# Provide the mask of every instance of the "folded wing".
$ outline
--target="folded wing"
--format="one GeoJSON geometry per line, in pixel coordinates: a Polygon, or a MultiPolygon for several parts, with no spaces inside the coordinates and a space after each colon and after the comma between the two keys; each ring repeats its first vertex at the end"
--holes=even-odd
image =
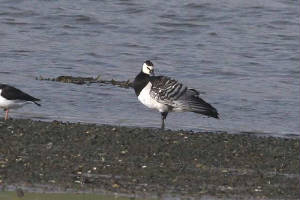
{"type": "Polygon", "coordinates": [[[199,92],[194,89],[188,88],[181,83],[176,80],[163,76],[154,76],[149,78],[152,85],[150,92],[151,97],[160,103],[166,104],[171,107],[173,111],[188,111],[197,113],[205,115],[211,117],[218,118],[218,113],[216,109],[199,97],[199,92]]]}
{"type": "Polygon", "coordinates": [[[36,101],[40,101],[40,99],[35,98],[26,93],[22,92],[22,91],[14,87],[10,86],[6,86],[2,88],[2,93],[1,93],[3,97],[9,100],[17,100],[30,101],[34,103],[39,106],[41,105],[36,102],[36,101]]]}

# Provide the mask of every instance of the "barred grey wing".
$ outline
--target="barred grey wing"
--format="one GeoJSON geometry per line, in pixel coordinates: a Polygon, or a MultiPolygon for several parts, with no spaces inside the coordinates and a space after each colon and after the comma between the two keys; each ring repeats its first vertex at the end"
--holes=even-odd
{"type": "Polygon", "coordinates": [[[189,111],[201,114],[212,117],[218,118],[218,114],[216,109],[199,97],[199,93],[196,89],[188,88],[181,83],[176,80],[163,76],[158,76],[156,77],[151,77],[150,80],[152,87],[150,91],[150,96],[158,102],[167,105],[171,107],[173,111],[189,111]]]}
{"type": "Polygon", "coordinates": [[[158,76],[156,77],[151,77],[150,81],[152,85],[152,87],[150,91],[150,96],[160,103],[163,103],[168,105],[173,106],[174,102],[178,99],[186,92],[187,88],[186,86],[185,86],[181,83],[175,80],[168,77],[162,76],[158,76]]]}

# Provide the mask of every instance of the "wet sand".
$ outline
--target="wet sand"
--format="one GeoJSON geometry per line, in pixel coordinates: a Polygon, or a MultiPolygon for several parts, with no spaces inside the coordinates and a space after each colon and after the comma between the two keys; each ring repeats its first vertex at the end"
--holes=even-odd
{"type": "Polygon", "coordinates": [[[204,196],[210,196],[214,198],[261,199],[299,199],[299,139],[294,139],[267,137],[259,137],[251,135],[237,135],[225,133],[200,133],[152,129],[90,124],[33,121],[25,119],[10,120],[6,121],[0,121],[0,186],[2,190],[11,185],[33,187],[37,185],[45,185],[67,191],[71,190],[119,193],[131,196],[144,196],[161,198],[173,196],[198,199],[204,196]]]}

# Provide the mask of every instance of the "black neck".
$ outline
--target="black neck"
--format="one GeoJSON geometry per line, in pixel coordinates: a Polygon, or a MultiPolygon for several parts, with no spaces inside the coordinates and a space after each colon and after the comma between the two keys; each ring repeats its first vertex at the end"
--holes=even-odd
{"type": "Polygon", "coordinates": [[[139,96],[140,93],[145,86],[149,83],[150,77],[149,75],[144,73],[144,72],[141,71],[136,77],[133,83],[133,87],[137,96],[139,96]]]}

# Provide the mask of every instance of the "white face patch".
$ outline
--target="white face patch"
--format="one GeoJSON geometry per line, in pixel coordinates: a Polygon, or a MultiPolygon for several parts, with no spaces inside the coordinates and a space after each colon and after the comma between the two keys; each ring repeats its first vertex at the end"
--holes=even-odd
{"type": "Polygon", "coordinates": [[[145,63],[144,62],[142,69],[143,73],[150,75],[152,75],[154,72],[154,67],[152,66],[150,66],[145,63]]]}

